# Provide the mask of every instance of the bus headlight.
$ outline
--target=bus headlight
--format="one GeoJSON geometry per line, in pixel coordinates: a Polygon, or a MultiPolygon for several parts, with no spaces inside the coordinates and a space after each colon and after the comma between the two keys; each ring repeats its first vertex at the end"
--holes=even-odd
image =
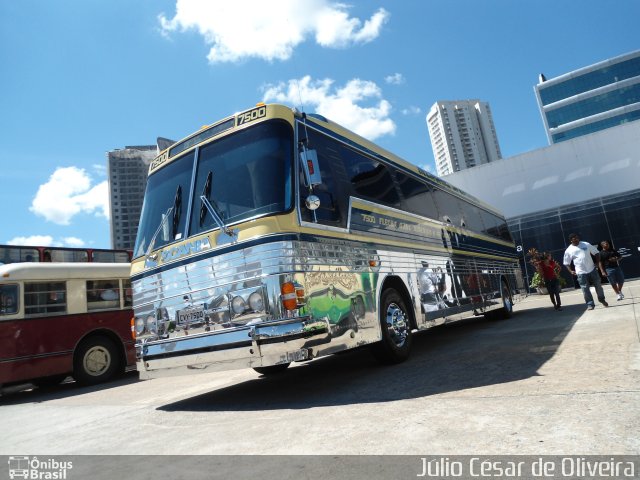
{"type": "Polygon", "coordinates": [[[145,323],[144,319],[137,317],[136,316],[134,326],[136,335],[141,335],[144,331],[145,327],[145,323]]]}
{"type": "Polygon", "coordinates": [[[251,309],[255,312],[259,312],[264,310],[264,300],[261,293],[258,291],[252,293],[249,297],[249,305],[251,309]]]}
{"type": "Polygon", "coordinates": [[[149,315],[146,320],[146,328],[148,332],[154,334],[157,332],[157,328],[156,319],[153,315],[149,315]]]}
{"type": "Polygon", "coordinates": [[[245,300],[241,296],[238,296],[234,297],[231,303],[231,307],[233,312],[238,315],[239,315],[245,312],[246,306],[245,300]]]}

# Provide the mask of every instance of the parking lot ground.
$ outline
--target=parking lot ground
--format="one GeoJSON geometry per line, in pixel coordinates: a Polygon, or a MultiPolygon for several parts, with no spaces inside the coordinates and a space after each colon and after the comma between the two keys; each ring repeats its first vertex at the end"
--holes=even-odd
{"type": "Polygon", "coordinates": [[[248,369],[142,381],[133,372],[110,384],[83,389],[70,382],[47,390],[34,389],[0,396],[0,455],[134,454],[139,455],[229,454],[244,455],[523,455],[613,455],[640,454],[640,280],[625,284],[625,300],[617,301],[609,285],[604,286],[611,307],[586,311],[580,290],[563,291],[563,311],[554,311],[547,296],[532,295],[517,305],[514,317],[501,322],[475,318],[417,334],[411,359],[401,365],[379,366],[365,349],[295,365],[283,374],[265,378],[248,369]]]}

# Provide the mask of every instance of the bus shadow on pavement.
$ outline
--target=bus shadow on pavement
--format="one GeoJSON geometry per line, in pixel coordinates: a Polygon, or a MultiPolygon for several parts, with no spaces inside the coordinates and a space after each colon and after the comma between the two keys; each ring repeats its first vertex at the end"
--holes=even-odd
{"type": "Polygon", "coordinates": [[[584,312],[584,305],[569,305],[557,312],[550,307],[533,308],[518,312],[510,320],[490,321],[478,317],[439,327],[414,335],[411,358],[404,363],[388,366],[380,365],[365,348],[296,365],[281,373],[271,376],[264,376],[159,407],[163,411],[255,411],[285,409],[304,409],[316,407],[384,402],[416,398],[521,380],[536,376],[538,371],[555,353],[569,331],[584,312]]]}
{"type": "Polygon", "coordinates": [[[0,394],[0,405],[14,405],[28,403],[42,403],[48,401],[72,397],[88,393],[103,391],[134,383],[138,381],[138,373],[133,369],[107,382],[92,386],[80,386],[70,377],[58,385],[45,387],[38,387],[29,383],[9,387],[0,394]]]}

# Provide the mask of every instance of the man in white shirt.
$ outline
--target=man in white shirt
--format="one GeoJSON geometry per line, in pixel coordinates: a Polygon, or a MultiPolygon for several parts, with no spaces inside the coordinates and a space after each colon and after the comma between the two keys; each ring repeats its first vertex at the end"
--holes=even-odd
{"type": "Polygon", "coordinates": [[[598,300],[603,306],[608,307],[608,303],[605,300],[605,295],[601,283],[600,276],[597,271],[591,256],[592,254],[597,256],[599,268],[603,275],[605,275],[604,269],[600,260],[599,253],[596,247],[586,242],[580,241],[580,236],[572,232],[569,236],[570,244],[565,251],[563,262],[571,274],[576,276],[589,311],[595,308],[594,301],[590,289],[591,284],[595,287],[598,300]],[[570,268],[573,261],[574,269],[570,268]]]}

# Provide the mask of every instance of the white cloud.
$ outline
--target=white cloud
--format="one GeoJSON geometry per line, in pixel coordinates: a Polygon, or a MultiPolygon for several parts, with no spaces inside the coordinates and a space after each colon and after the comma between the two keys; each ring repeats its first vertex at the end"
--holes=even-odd
{"type": "Polygon", "coordinates": [[[401,113],[406,116],[411,115],[417,115],[421,113],[422,111],[420,107],[415,106],[411,106],[409,107],[401,110],[401,113]]]}
{"type": "Polygon", "coordinates": [[[26,237],[23,236],[15,237],[7,242],[8,245],[31,246],[53,246],[54,244],[52,236],[46,235],[34,235],[26,237]]]}
{"type": "Polygon", "coordinates": [[[7,242],[8,245],[29,246],[45,246],[68,247],[82,247],[86,244],[84,241],[76,237],[66,237],[55,241],[51,235],[32,235],[30,236],[21,236],[15,237],[7,242]]]}
{"type": "Polygon", "coordinates": [[[92,167],[95,173],[100,176],[105,177],[107,176],[107,169],[106,165],[98,164],[93,164],[92,167]]]}
{"type": "Polygon", "coordinates": [[[263,101],[274,101],[296,105],[303,104],[306,108],[311,108],[317,113],[348,128],[365,137],[372,140],[384,135],[395,133],[396,125],[389,117],[391,110],[391,105],[387,100],[383,99],[380,88],[373,82],[356,79],[352,79],[342,88],[334,87],[332,79],[312,80],[310,76],[306,76],[300,79],[294,79],[274,85],[267,85],[264,92],[263,101]],[[369,106],[362,105],[363,102],[369,102],[369,106]]]}
{"type": "Polygon", "coordinates": [[[76,237],[66,237],[61,240],[64,242],[64,246],[80,248],[78,247],[82,247],[86,244],[83,240],[76,237]]]}
{"type": "Polygon", "coordinates": [[[370,42],[378,36],[390,13],[380,7],[364,24],[360,19],[348,16],[348,5],[327,0],[236,0],[231,2],[191,0],[176,0],[176,15],[170,19],[163,14],[158,16],[164,35],[177,31],[196,30],[211,47],[208,56],[210,63],[239,61],[244,58],[255,57],[270,61],[290,59],[294,48],[313,35],[320,46],[334,48],[344,48],[351,45],[370,42]]]}
{"type": "Polygon", "coordinates": [[[385,82],[389,84],[398,85],[402,84],[406,81],[405,80],[404,76],[400,73],[395,73],[395,74],[385,77],[385,82]]]}
{"type": "Polygon", "coordinates": [[[108,183],[104,181],[92,186],[91,179],[84,169],[73,167],[57,168],[46,183],[40,186],[32,202],[30,209],[35,214],[43,217],[47,220],[60,225],[68,225],[74,216],[81,213],[91,213],[108,218],[108,183]]]}

